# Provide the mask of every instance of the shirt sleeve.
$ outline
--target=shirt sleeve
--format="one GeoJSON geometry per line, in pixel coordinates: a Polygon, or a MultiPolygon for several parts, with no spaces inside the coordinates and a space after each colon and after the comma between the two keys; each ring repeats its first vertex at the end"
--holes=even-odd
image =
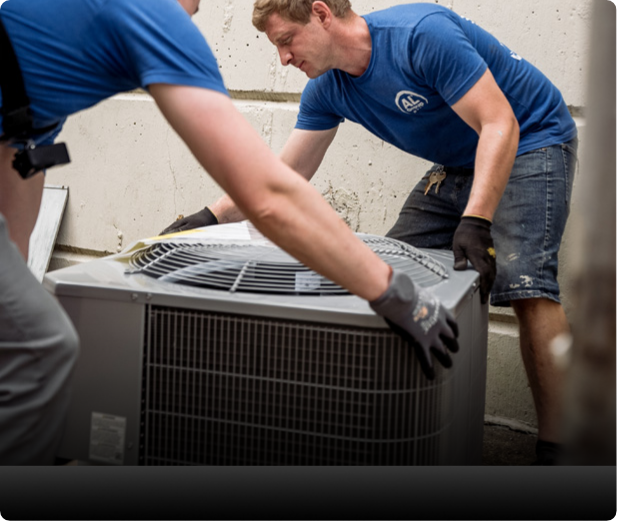
{"type": "Polygon", "coordinates": [[[107,15],[115,46],[120,58],[116,63],[120,68],[127,67],[131,69],[119,72],[135,76],[134,80],[143,88],[153,83],[168,83],[207,88],[228,94],[219,70],[217,62],[205,38],[178,2],[165,0],[137,0],[130,2],[115,2],[117,8],[103,10],[107,15]]]}
{"type": "Polygon", "coordinates": [[[487,64],[474,47],[472,43],[459,24],[447,15],[436,13],[428,16],[418,24],[410,41],[411,64],[414,70],[430,87],[435,89],[450,106],[456,103],[471,89],[487,70],[487,64]]]}
{"type": "Polygon", "coordinates": [[[310,80],[307,84],[302,94],[298,117],[295,128],[314,131],[327,130],[334,128],[344,121],[344,118],[336,114],[326,106],[327,88],[323,81],[326,77],[322,76],[314,80],[310,80]]]}

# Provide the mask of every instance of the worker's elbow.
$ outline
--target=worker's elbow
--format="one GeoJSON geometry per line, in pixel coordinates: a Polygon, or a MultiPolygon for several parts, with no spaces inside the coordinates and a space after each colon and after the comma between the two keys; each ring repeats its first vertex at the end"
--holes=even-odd
{"type": "Polygon", "coordinates": [[[272,176],[266,181],[255,183],[251,187],[246,187],[235,195],[239,198],[235,201],[246,217],[260,229],[264,227],[272,229],[285,227],[289,220],[293,218],[299,208],[307,209],[307,196],[310,200],[310,186],[307,180],[289,170],[288,175],[272,176]]]}
{"type": "Polygon", "coordinates": [[[520,126],[518,120],[514,114],[512,113],[509,119],[509,120],[511,131],[512,136],[518,141],[520,137],[520,126]]]}
{"type": "Polygon", "coordinates": [[[284,218],[284,214],[283,205],[275,196],[271,194],[268,194],[258,198],[251,198],[245,201],[243,211],[247,218],[259,228],[266,227],[275,227],[280,226],[284,218]]]}
{"type": "Polygon", "coordinates": [[[510,122],[510,137],[511,145],[514,150],[518,149],[520,138],[520,127],[517,118],[513,116],[510,122]]]}
{"type": "Polygon", "coordinates": [[[482,136],[485,132],[487,136],[496,135],[503,139],[507,140],[513,144],[517,144],[520,137],[520,127],[517,119],[513,113],[504,114],[494,120],[482,128],[481,134],[482,136]]]}

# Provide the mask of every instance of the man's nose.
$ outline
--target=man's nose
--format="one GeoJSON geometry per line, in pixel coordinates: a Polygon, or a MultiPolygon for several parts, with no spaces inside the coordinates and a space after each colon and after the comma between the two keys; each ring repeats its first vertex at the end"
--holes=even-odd
{"type": "Polygon", "coordinates": [[[283,66],[288,66],[291,61],[293,56],[291,52],[288,50],[281,48],[279,48],[279,55],[281,62],[283,66]]]}

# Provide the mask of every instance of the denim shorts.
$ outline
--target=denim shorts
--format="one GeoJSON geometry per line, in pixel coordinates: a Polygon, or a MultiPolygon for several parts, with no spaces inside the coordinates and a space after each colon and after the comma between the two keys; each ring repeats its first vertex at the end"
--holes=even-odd
{"type": "MultiPolygon", "coordinates": [[[[558,254],[569,211],[573,182],[577,161],[578,138],[573,138],[570,142],[534,150],[517,157],[506,189],[495,214],[491,230],[497,255],[497,275],[491,294],[491,305],[508,307],[513,299],[545,298],[559,303],[558,266],[558,254]]],[[[446,176],[437,194],[434,187],[424,196],[429,172],[415,187],[402,208],[397,221],[387,235],[420,248],[452,249],[453,236],[468,201],[474,177],[472,169],[446,167],[446,176]]]]}

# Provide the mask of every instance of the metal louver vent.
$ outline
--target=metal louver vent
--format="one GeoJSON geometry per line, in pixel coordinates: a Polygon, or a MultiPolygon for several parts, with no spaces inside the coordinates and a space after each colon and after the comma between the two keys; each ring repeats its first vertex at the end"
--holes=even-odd
{"type": "Polygon", "coordinates": [[[355,328],[191,311],[152,306],[148,308],[144,365],[143,438],[140,464],[152,465],[421,465],[438,463],[446,427],[453,413],[455,389],[449,386],[452,375],[436,366],[436,379],[428,384],[422,379],[418,361],[403,340],[390,331],[355,328]]]}
{"type": "MultiPolygon", "coordinates": [[[[142,273],[163,281],[231,292],[244,292],[268,294],[301,295],[349,295],[346,290],[310,269],[271,243],[262,241],[247,243],[187,243],[165,242],[155,244],[134,254],[129,261],[131,267],[126,273],[142,273]]],[[[360,236],[362,240],[381,258],[390,265],[408,273],[420,286],[427,287],[437,284],[448,277],[446,268],[442,264],[420,250],[395,240],[376,236],[360,236]]]]}

